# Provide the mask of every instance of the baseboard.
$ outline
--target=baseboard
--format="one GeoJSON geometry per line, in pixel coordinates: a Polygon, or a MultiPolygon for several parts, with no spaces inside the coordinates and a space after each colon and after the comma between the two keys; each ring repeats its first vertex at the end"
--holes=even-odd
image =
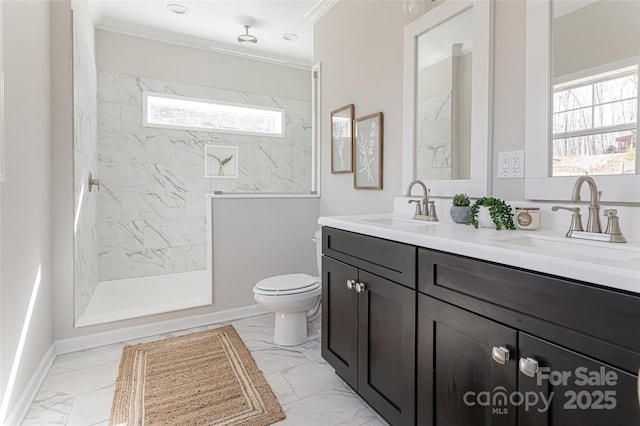
{"type": "Polygon", "coordinates": [[[22,423],[38,392],[48,373],[56,357],[56,347],[54,342],[48,349],[25,387],[19,396],[16,402],[4,421],[3,425],[18,425],[22,423]]]}
{"type": "Polygon", "coordinates": [[[154,335],[223,322],[259,315],[267,312],[260,305],[253,305],[216,312],[157,322],[148,324],[82,336],[58,340],[54,342],[57,354],[64,354],[101,346],[154,335]]]}

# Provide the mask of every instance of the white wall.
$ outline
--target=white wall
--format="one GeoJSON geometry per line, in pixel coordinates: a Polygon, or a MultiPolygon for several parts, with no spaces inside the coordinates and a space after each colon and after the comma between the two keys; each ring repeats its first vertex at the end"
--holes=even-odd
{"type": "Polygon", "coordinates": [[[132,75],[171,81],[178,81],[196,85],[214,87],[264,95],[274,95],[286,98],[305,100],[311,100],[310,70],[296,68],[247,59],[241,57],[208,51],[99,29],[96,33],[96,61],[99,71],[132,75]]]}
{"type": "Polygon", "coordinates": [[[0,234],[1,256],[0,289],[1,296],[0,317],[1,322],[0,383],[3,398],[10,396],[9,412],[53,341],[52,324],[51,199],[50,187],[51,169],[50,102],[49,1],[4,1],[2,22],[4,44],[5,90],[6,182],[0,184],[1,211],[0,234]],[[41,279],[31,318],[26,317],[39,268],[41,272],[41,279]],[[26,320],[30,320],[25,342],[16,365],[14,359],[19,348],[18,343],[26,320]],[[12,389],[7,389],[10,371],[17,366],[17,375],[12,389]]]}

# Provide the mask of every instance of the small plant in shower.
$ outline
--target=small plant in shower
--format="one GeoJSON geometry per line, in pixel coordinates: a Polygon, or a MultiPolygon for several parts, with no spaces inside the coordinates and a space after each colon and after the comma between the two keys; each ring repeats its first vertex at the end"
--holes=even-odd
{"type": "Polygon", "coordinates": [[[205,149],[205,176],[212,178],[238,178],[238,148],[231,146],[207,145],[205,149]]]}
{"type": "Polygon", "coordinates": [[[229,156],[226,158],[222,159],[212,154],[208,154],[217,161],[219,166],[218,171],[218,176],[224,176],[224,166],[228,164],[232,159],[234,155],[233,154],[229,156]]]}

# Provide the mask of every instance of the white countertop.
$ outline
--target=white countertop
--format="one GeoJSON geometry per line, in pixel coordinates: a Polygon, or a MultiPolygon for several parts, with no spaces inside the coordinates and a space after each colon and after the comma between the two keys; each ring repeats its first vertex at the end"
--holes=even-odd
{"type": "Polygon", "coordinates": [[[628,243],[609,243],[565,238],[563,232],[548,230],[531,231],[517,230],[513,231],[484,228],[475,229],[471,226],[442,222],[429,223],[391,214],[386,214],[320,217],[318,223],[322,226],[326,226],[465,256],[586,282],[640,294],[640,238],[628,238],[628,243]],[[553,249],[516,244],[508,240],[526,241],[530,236],[535,242],[550,243],[553,249]],[[395,223],[391,223],[392,218],[400,219],[395,223]]]}

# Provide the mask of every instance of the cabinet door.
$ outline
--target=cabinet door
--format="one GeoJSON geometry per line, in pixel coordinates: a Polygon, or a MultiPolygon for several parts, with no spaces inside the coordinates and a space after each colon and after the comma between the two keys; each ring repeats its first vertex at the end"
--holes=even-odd
{"type": "Polygon", "coordinates": [[[327,257],[323,255],[322,262],[322,339],[321,350],[322,356],[350,386],[357,389],[357,360],[358,318],[358,295],[355,290],[347,288],[347,280],[358,281],[358,269],[327,257]]]}
{"type": "Polygon", "coordinates": [[[535,405],[523,403],[519,408],[520,424],[534,426],[556,425],[623,426],[640,425],[640,412],[637,383],[638,377],[561,347],[521,332],[519,341],[520,357],[526,360],[527,365],[523,366],[519,375],[519,391],[525,397],[524,401],[540,401],[535,405]],[[525,367],[533,368],[536,362],[538,369],[535,373],[525,367]],[[535,376],[530,378],[523,370],[535,376]]]}
{"type": "Polygon", "coordinates": [[[359,293],[358,392],[367,402],[393,425],[411,425],[415,423],[415,331],[416,291],[367,272],[359,270],[359,282],[365,286],[364,291],[359,293]]]}
{"type": "Polygon", "coordinates": [[[424,295],[418,294],[418,386],[417,405],[418,425],[460,426],[475,425],[515,425],[517,421],[517,410],[505,403],[505,399],[516,390],[517,370],[516,361],[517,331],[477,315],[424,295]],[[502,348],[508,350],[509,358],[502,364],[493,359],[494,346],[496,350],[496,358],[500,359],[502,348]]]}

